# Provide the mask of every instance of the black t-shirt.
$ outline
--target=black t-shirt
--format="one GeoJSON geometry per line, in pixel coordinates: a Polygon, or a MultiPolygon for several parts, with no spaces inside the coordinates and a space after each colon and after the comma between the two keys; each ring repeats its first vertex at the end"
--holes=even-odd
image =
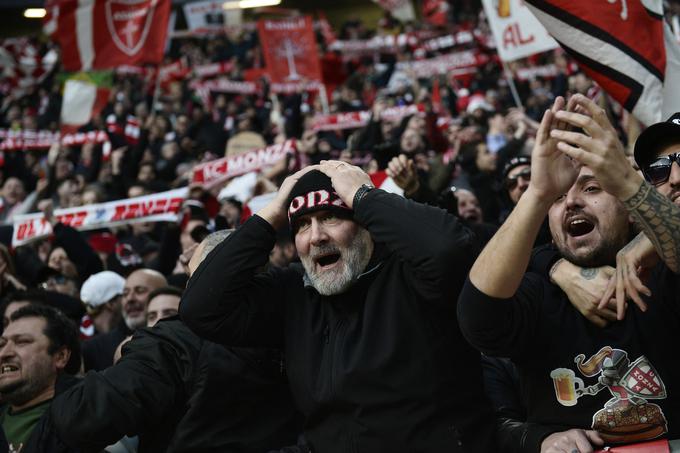
{"type": "Polygon", "coordinates": [[[674,348],[680,334],[680,279],[662,264],[655,268],[648,284],[653,296],[647,300],[649,309],[644,313],[630,303],[625,318],[602,329],[593,325],[572,306],[563,292],[546,278],[532,273],[527,273],[516,295],[509,300],[491,298],[478,291],[468,280],[459,301],[459,321],[463,332],[471,343],[487,354],[511,357],[518,367],[528,410],[527,421],[571,428],[597,429],[608,442],[614,443],[639,441],[659,437],[679,438],[680,432],[680,361],[674,348]]]}

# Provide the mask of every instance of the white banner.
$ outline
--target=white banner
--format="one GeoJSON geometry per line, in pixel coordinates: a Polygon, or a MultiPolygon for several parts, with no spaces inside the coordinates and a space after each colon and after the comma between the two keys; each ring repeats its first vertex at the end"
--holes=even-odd
{"type": "Polygon", "coordinates": [[[500,58],[504,61],[512,61],[542,52],[557,48],[558,44],[548,33],[525,4],[523,0],[482,0],[483,4],[495,41],[500,58]]]}
{"type": "MultiPolygon", "coordinates": [[[[64,209],[57,209],[54,213],[57,220],[63,224],[81,230],[88,230],[138,222],[171,221],[177,221],[181,213],[182,205],[188,194],[188,187],[149,195],[97,204],[64,209]]],[[[16,247],[52,234],[52,226],[44,217],[43,213],[35,213],[14,217],[12,245],[16,247]]]]}
{"type": "Polygon", "coordinates": [[[223,29],[225,21],[224,11],[222,6],[224,2],[220,0],[208,0],[184,4],[183,8],[188,29],[193,31],[200,30],[223,29]]]}

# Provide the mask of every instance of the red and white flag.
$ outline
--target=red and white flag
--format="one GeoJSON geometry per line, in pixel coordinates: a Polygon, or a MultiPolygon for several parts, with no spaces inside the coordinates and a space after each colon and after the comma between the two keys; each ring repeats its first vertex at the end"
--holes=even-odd
{"type": "Polygon", "coordinates": [[[386,191],[387,192],[397,194],[403,196],[403,190],[394,182],[392,178],[388,176],[385,170],[380,170],[369,175],[372,183],[375,187],[386,191]]]}
{"type": "Polygon", "coordinates": [[[282,84],[309,81],[321,81],[321,67],[311,17],[304,16],[290,19],[276,20],[259,20],[258,25],[259,36],[265,59],[267,72],[273,84],[282,84]]]}
{"type": "Polygon", "coordinates": [[[167,36],[167,30],[171,4],[171,0],[48,0],[46,5],[48,12],[45,21],[44,30],[54,40],[60,44],[63,68],[68,71],[114,68],[118,66],[151,63],[157,64],[162,60],[167,36]]]}
{"type": "MultiPolygon", "coordinates": [[[[184,187],[161,193],[91,205],[55,210],[54,215],[59,222],[80,230],[88,230],[138,222],[167,221],[178,221],[183,203],[188,194],[188,188],[184,187]]],[[[12,244],[15,247],[52,234],[52,226],[44,217],[44,213],[35,213],[14,217],[12,244]]]]}
{"type": "Polygon", "coordinates": [[[527,5],[550,33],[578,64],[580,68],[601,85],[605,91],[642,122],[648,125],[661,121],[680,109],[680,46],[675,40],[669,27],[664,23],[662,0],[610,0],[606,2],[586,0],[524,0],[527,5]]]}

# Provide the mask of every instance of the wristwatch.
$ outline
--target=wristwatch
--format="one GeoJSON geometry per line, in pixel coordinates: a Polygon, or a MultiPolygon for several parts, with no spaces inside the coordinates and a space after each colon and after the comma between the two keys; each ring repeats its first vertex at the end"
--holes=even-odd
{"type": "Polygon", "coordinates": [[[362,184],[358,190],[356,192],[353,198],[353,200],[352,209],[356,209],[356,207],[358,204],[365,196],[368,192],[374,189],[374,187],[368,184],[362,184]]]}

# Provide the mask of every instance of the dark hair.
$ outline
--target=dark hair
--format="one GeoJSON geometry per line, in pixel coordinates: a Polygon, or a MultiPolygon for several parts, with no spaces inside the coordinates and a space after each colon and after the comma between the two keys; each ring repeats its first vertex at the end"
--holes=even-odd
{"type": "Polygon", "coordinates": [[[0,316],[4,316],[7,308],[11,303],[18,302],[26,302],[34,304],[47,305],[49,304],[46,295],[43,291],[35,290],[26,290],[22,291],[16,291],[3,298],[0,304],[0,316]]]}
{"type": "Polygon", "coordinates": [[[168,295],[180,297],[181,299],[183,291],[177,287],[171,286],[165,286],[154,289],[150,292],[147,299],[147,303],[156,297],[162,295],[168,295]]]}
{"type": "Polygon", "coordinates": [[[75,323],[58,310],[50,306],[35,304],[32,303],[15,311],[11,316],[10,320],[13,322],[21,318],[34,317],[42,318],[46,321],[46,326],[43,332],[50,341],[48,352],[51,355],[55,354],[58,350],[65,346],[70,352],[70,357],[64,369],[67,374],[74,375],[79,372],[81,364],[81,352],[78,328],[75,323]]]}

